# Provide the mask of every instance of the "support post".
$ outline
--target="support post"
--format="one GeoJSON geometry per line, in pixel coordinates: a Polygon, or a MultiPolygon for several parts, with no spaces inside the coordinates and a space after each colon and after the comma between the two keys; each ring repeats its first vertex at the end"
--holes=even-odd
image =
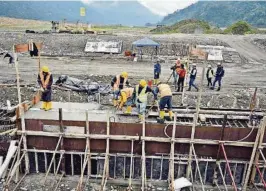
{"type": "Polygon", "coordinates": [[[189,44],[188,51],[188,56],[187,54],[188,58],[186,59],[188,59],[187,63],[186,74],[183,84],[183,89],[182,93],[181,104],[184,105],[184,99],[186,88],[187,81],[189,72],[188,69],[189,71],[190,57],[190,51],[191,47],[189,44]]]}
{"type": "Polygon", "coordinates": [[[132,140],[131,143],[131,149],[130,164],[130,170],[129,183],[128,190],[132,190],[132,181],[133,167],[133,159],[134,145],[134,140],[132,140]]]}
{"type": "MultiPolygon", "coordinates": [[[[18,110],[19,108],[19,115],[21,120],[21,126],[23,134],[22,133],[23,141],[23,147],[25,151],[26,152],[27,152],[27,146],[27,142],[25,132],[26,131],[25,124],[24,111],[22,105],[21,106],[22,101],[21,96],[20,85],[19,68],[17,58],[17,54],[15,50],[15,46],[13,46],[13,53],[15,62],[16,74],[17,87],[18,97],[19,105],[18,110]]],[[[25,170],[28,174],[29,170],[29,158],[28,153],[26,153],[25,159],[25,170]]]]}
{"type": "Polygon", "coordinates": [[[255,158],[256,153],[260,139],[262,131],[263,133],[265,129],[266,119],[266,117],[264,117],[262,123],[261,123],[259,128],[258,129],[256,137],[253,148],[249,164],[247,172],[244,183],[243,190],[244,191],[248,190],[247,189],[247,187],[250,179],[251,180],[253,179],[250,177],[253,164],[254,164],[255,158]]]}
{"type": "Polygon", "coordinates": [[[226,166],[231,178],[233,185],[235,191],[239,191],[238,190],[236,186],[236,182],[235,184],[234,178],[231,171],[227,156],[225,149],[223,144],[221,144],[221,146],[226,162],[226,166]]]}
{"type": "Polygon", "coordinates": [[[264,188],[266,188],[266,183],[264,179],[263,175],[260,170],[257,164],[255,164],[255,167],[258,172],[260,178],[263,184],[264,188]]]}
{"type": "Polygon", "coordinates": [[[108,112],[107,119],[107,135],[108,137],[106,139],[106,149],[105,160],[103,174],[101,185],[101,191],[104,191],[108,176],[109,176],[109,154],[110,138],[109,139],[110,131],[110,123],[109,114],[108,112]]]}
{"type": "Polygon", "coordinates": [[[262,145],[265,132],[266,121],[266,117],[264,117],[262,123],[261,129],[260,136],[257,148],[255,157],[254,162],[253,170],[252,170],[250,182],[253,183],[256,175],[256,166],[254,165],[258,164],[260,154],[259,149],[260,147],[261,149],[261,145],[262,145]]]}
{"type": "MultiPolygon", "coordinates": [[[[60,128],[60,132],[63,136],[64,132],[63,119],[63,113],[62,108],[59,108],[59,118],[60,128]]],[[[65,156],[64,154],[60,155],[62,156],[62,161],[60,167],[61,169],[61,173],[64,174],[65,174],[65,156]]],[[[61,145],[60,143],[60,149],[62,153],[65,149],[64,148],[64,139],[62,135],[61,145]]]]}
{"type": "Polygon", "coordinates": [[[145,117],[144,117],[142,125],[142,169],[141,167],[142,171],[141,175],[142,179],[141,186],[141,191],[145,191],[145,187],[147,186],[145,184],[146,180],[145,182],[146,176],[146,164],[145,149],[145,139],[144,141],[145,135],[145,117]]]}
{"type": "Polygon", "coordinates": [[[174,143],[176,132],[176,121],[177,117],[175,112],[174,115],[174,121],[172,133],[171,143],[170,158],[169,165],[170,185],[170,190],[173,191],[174,191],[175,187],[174,189],[174,157],[175,141],[174,143]]]}

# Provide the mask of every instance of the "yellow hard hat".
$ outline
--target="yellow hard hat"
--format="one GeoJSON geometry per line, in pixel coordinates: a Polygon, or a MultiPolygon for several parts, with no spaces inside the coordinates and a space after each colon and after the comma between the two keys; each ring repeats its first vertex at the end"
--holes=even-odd
{"type": "Polygon", "coordinates": [[[49,72],[49,68],[47,66],[43,66],[42,69],[42,71],[48,73],[49,72]]]}
{"type": "Polygon", "coordinates": [[[146,81],[142,79],[143,80],[140,80],[139,84],[142,88],[143,87],[147,86],[147,82],[146,81]]]}
{"type": "Polygon", "coordinates": [[[126,72],[122,72],[121,75],[123,78],[127,78],[128,77],[128,73],[126,72]]]}

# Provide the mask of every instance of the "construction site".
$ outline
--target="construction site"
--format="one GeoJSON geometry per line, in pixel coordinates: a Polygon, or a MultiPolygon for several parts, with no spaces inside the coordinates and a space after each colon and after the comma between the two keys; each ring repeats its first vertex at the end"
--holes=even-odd
{"type": "Polygon", "coordinates": [[[266,56],[264,44],[266,36],[248,35],[244,36],[222,35],[154,34],[137,31],[117,32],[110,34],[33,34],[21,32],[0,32],[0,52],[3,57],[8,53],[12,54],[13,62],[9,63],[7,58],[0,60],[0,175],[1,179],[0,190],[59,190],[128,191],[145,190],[149,191],[166,190],[176,191],[181,190],[228,190],[266,190],[266,184],[266,136],[265,132],[266,122],[266,82],[265,67],[266,56]],[[170,84],[173,96],[172,100],[174,119],[161,124],[157,123],[159,108],[153,102],[152,94],[148,96],[148,102],[143,121],[138,121],[138,113],[135,107],[130,115],[124,115],[125,108],[121,111],[112,105],[113,94],[111,80],[126,70],[131,87],[135,87],[144,78],[152,89],[156,86],[149,82],[153,81],[154,65],[157,60],[161,65],[160,82],[170,84]],[[52,96],[52,108],[47,111],[42,109],[41,91],[37,79],[42,66],[47,66],[53,75],[52,96]],[[222,64],[225,71],[220,92],[207,87],[206,71],[209,64],[215,70],[218,63],[222,64]],[[171,68],[179,58],[186,63],[187,73],[183,91],[176,92],[171,68]],[[187,91],[191,66],[196,64],[197,76],[195,82],[200,90],[187,91]],[[33,42],[37,47],[39,55],[30,57],[29,50],[33,42]],[[135,54],[134,58],[125,54],[128,50],[135,54]],[[143,43],[138,46],[138,41],[143,43]]]}

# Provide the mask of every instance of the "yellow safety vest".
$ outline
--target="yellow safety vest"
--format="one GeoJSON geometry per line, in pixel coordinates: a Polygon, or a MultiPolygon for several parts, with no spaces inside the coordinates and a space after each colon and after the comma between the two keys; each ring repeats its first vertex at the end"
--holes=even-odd
{"type": "Polygon", "coordinates": [[[134,90],[134,88],[125,88],[120,91],[125,93],[127,98],[132,97],[134,90]]]}
{"type": "Polygon", "coordinates": [[[139,85],[137,85],[136,88],[136,96],[139,101],[143,103],[147,102],[148,96],[146,92],[147,88],[147,86],[143,87],[141,92],[140,93],[139,95],[139,85]]]}
{"type": "Polygon", "coordinates": [[[160,95],[161,95],[161,98],[167,96],[172,96],[172,92],[169,85],[167,84],[160,84],[158,87],[160,95]]]}

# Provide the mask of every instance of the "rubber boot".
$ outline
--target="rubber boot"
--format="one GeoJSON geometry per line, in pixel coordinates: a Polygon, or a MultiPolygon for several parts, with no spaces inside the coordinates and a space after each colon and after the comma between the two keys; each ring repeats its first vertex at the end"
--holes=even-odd
{"type": "Polygon", "coordinates": [[[190,86],[187,91],[191,91],[191,86],[190,86]]]}
{"type": "Polygon", "coordinates": [[[172,111],[169,111],[169,116],[171,121],[173,121],[174,118],[173,113],[172,111]]]}
{"type": "Polygon", "coordinates": [[[114,99],[113,102],[113,106],[115,106],[116,107],[118,102],[116,102],[118,101],[114,99]]]}
{"type": "Polygon", "coordinates": [[[215,90],[214,89],[213,85],[212,87],[210,87],[211,90],[215,90]]]}
{"type": "Polygon", "coordinates": [[[217,90],[218,91],[220,91],[221,87],[219,86],[217,90]]]}
{"type": "Polygon", "coordinates": [[[165,111],[160,111],[159,116],[159,118],[157,118],[157,123],[163,124],[164,122],[165,111]]]}
{"type": "Polygon", "coordinates": [[[144,119],[143,115],[139,114],[138,116],[139,118],[139,122],[143,122],[143,118],[144,119]]]}
{"type": "Polygon", "coordinates": [[[42,102],[42,104],[41,109],[46,110],[46,109],[47,105],[46,107],[47,103],[48,102],[42,102]]]}
{"type": "Polygon", "coordinates": [[[47,101],[45,110],[47,111],[52,109],[52,102],[48,102],[47,101]]]}
{"type": "Polygon", "coordinates": [[[130,115],[132,111],[132,107],[131,106],[127,106],[125,113],[126,114],[130,115]]]}
{"type": "Polygon", "coordinates": [[[156,79],[154,79],[154,85],[156,85],[158,80],[156,79]]]}

